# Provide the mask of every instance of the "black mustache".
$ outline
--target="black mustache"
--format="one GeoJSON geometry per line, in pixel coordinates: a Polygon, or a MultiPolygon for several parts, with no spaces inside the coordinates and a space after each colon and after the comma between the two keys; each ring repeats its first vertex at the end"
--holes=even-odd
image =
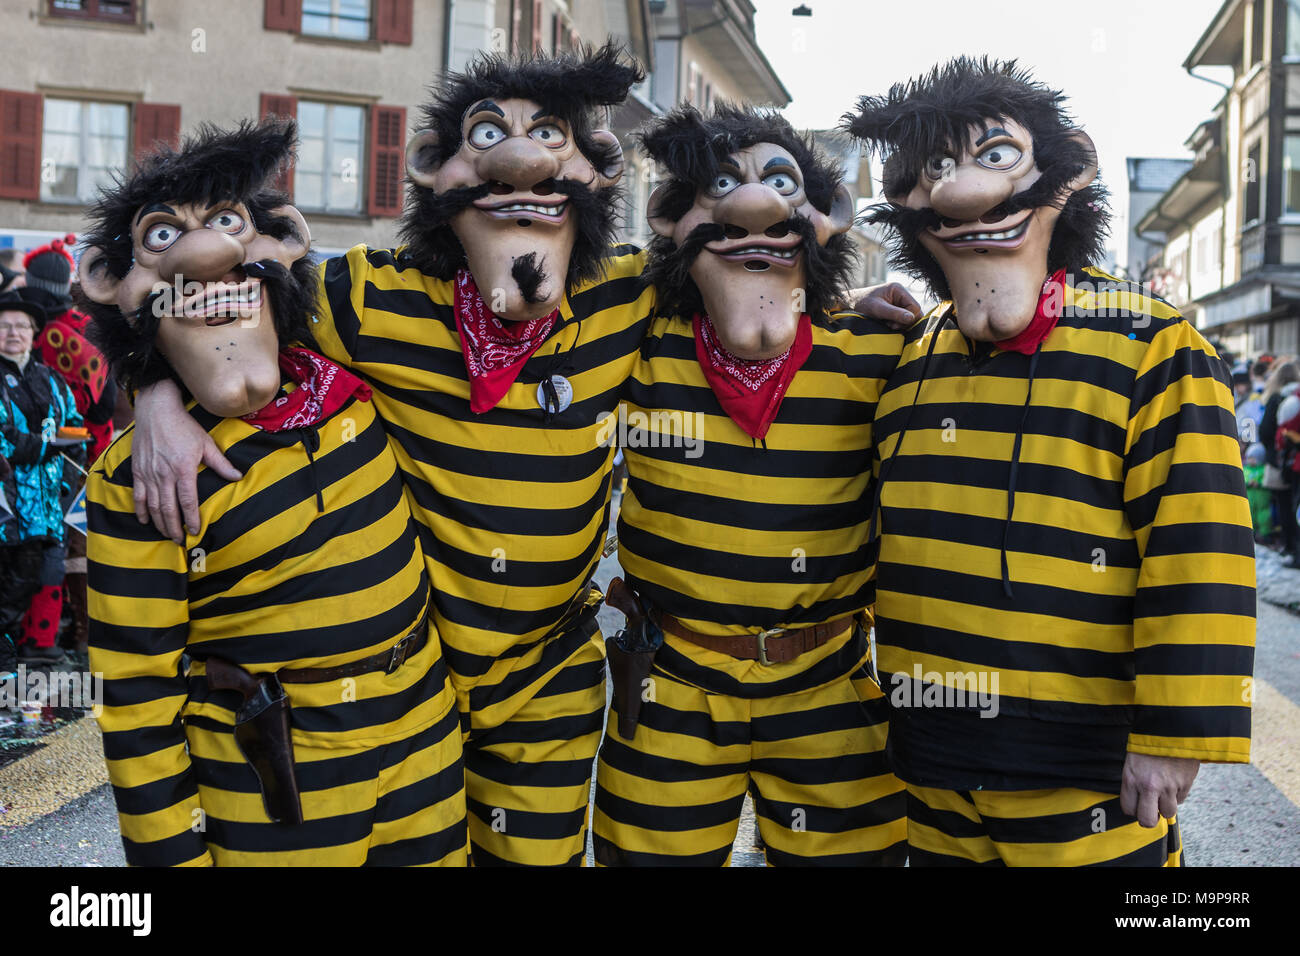
{"type": "MultiPolygon", "coordinates": [[[[156,332],[162,316],[156,308],[158,301],[164,298],[169,300],[174,310],[184,299],[184,285],[188,282],[183,273],[179,276],[181,286],[171,285],[150,292],[141,304],[128,318],[135,328],[152,339],[156,332]]],[[[239,265],[232,270],[243,278],[257,278],[263,282],[266,290],[272,298],[286,285],[294,280],[290,269],[275,259],[269,258],[239,265]]]]}
{"type": "MultiPolygon", "coordinates": [[[[440,193],[432,193],[429,198],[429,211],[436,223],[446,222],[481,199],[492,195],[491,184],[484,183],[473,187],[454,187],[440,193]]],[[[551,182],[554,192],[562,194],[586,209],[599,207],[599,200],[594,190],[586,184],[574,179],[558,179],[551,182]]]]}
{"type": "Polygon", "coordinates": [[[445,223],[480,199],[489,195],[492,189],[487,182],[474,187],[455,187],[440,193],[428,191],[426,201],[426,210],[433,224],[445,223]]]}
{"type": "MultiPolygon", "coordinates": [[[[675,251],[676,269],[680,271],[688,271],[693,262],[709,243],[726,239],[726,228],[721,224],[713,222],[706,222],[694,228],[675,251]]],[[[801,249],[809,259],[816,255],[819,249],[815,226],[808,218],[796,214],[778,225],[788,232],[799,236],[801,241],[801,249]]],[[[762,235],[754,237],[757,241],[762,235]]]]}
{"type": "MultiPolygon", "coordinates": [[[[1079,171],[1063,163],[1047,169],[1031,186],[982,214],[980,221],[996,222],[1022,211],[1046,207],[1063,208],[1070,195],[1068,184],[1079,171]]],[[[928,229],[938,229],[945,225],[959,224],[940,216],[933,208],[913,209],[890,203],[881,203],[870,208],[864,217],[864,221],[894,228],[908,241],[913,241],[928,229]]]]}

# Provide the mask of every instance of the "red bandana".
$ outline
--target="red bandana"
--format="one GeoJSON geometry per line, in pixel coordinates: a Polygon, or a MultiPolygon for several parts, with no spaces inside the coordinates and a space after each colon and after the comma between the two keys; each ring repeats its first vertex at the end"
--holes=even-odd
{"type": "Polygon", "coordinates": [[[278,357],[280,369],[297,387],[287,395],[281,395],[260,410],[241,418],[256,428],[272,432],[279,432],[313,425],[335,413],[354,395],[363,401],[368,401],[371,394],[370,387],[346,370],[320,355],[306,349],[292,347],[281,350],[278,357]]]}
{"type": "Polygon", "coordinates": [[[503,322],[487,308],[470,273],[466,270],[459,270],[455,280],[454,311],[470,381],[472,412],[481,414],[494,408],[506,394],[528,360],[550,333],[559,314],[558,308],[545,317],[524,322],[503,322]]]}
{"type": "Polygon", "coordinates": [[[806,361],[812,350],[811,320],[807,314],[801,315],[794,343],[785,353],[772,359],[751,361],[735,356],[722,346],[707,315],[696,314],[693,321],[697,359],[712,390],[731,419],[753,438],[763,440],[775,418],[793,377],[806,361]]]}
{"type": "Polygon", "coordinates": [[[1044,281],[1035,314],[1028,326],[1014,337],[994,343],[998,348],[1005,351],[1015,351],[1027,355],[1032,355],[1039,345],[1055,327],[1061,315],[1064,297],[1064,281],[1065,269],[1060,269],[1044,281]]]}

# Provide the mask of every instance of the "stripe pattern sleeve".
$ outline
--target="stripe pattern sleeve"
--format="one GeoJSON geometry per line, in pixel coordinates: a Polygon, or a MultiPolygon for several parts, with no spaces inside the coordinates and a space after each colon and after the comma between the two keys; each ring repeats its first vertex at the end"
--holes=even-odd
{"type": "Polygon", "coordinates": [[[1135,380],[1125,454],[1124,503],[1137,543],[1140,561],[1134,607],[1136,713],[1128,748],[1131,752],[1214,761],[1245,761],[1249,759],[1255,607],[1253,539],[1227,369],[1191,324],[1181,320],[1155,333],[1135,380]]]}
{"type": "Polygon", "coordinates": [[[188,691],[182,661],[189,631],[186,552],[135,520],[130,468],[119,469],[111,479],[98,467],[88,476],[88,561],[113,564],[113,574],[97,577],[89,592],[91,672],[103,674],[103,707],[99,718],[110,780],[114,791],[127,862],[134,866],[211,865],[212,860],[199,826],[202,812],[181,718],[188,691]]]}

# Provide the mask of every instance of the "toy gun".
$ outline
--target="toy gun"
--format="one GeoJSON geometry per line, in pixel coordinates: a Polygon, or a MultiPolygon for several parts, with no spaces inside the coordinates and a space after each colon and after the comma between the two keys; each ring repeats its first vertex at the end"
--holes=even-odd
{"type": "Polygon", "coordinates": [[[655,654],[663,642],[663,630],[649,618],[633,590],[620,577],[614,577],[606,588],[606,604],[623,612],[627,618],[627,626],[605,642],[613,686],[613,710],[618,716],[618,734],[630,741],[634,736],[640,713],[646,681],[651,671],[655,654]]]}

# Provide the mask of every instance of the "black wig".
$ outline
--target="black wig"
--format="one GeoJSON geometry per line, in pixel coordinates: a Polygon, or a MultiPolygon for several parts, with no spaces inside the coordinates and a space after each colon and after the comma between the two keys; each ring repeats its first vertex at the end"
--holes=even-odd
{"type": "MultiPolygon", "coordinates": [[[[808,199],[819,211],[829,214],[836,189],[842,184],[843,171],[776,112],[719,102],[706,119],[691,105],[682,106],[642,128],[637,137],[644,151],[665,169],[669,177],[653,214],[675,222],[690,210],[700,189],[707,189],[718,173],[719,164],[734,153],[760,143],[773,143],[788,151],[799,165],[808,199]]],[[[679,250],[671,238],[659,236],[649,244],[645,279],[656,286],[659,312],[686,317],[703,310],[703,299],[689,272],[690,263],[704,242],[722,238],[720,230],[713,236],[704,231],[679,250]]],[[[834,235],[824,247],[818,245],[811,222],[798,217],[788,225],[803,236],[806,261],[806,302],[808,314],[817,315],[828,309],[850,280],[858,256],[848,235],[834,235]]]]}
{"type": "MultiPolygon", "coordinates": [[[[102,188],[97,203],[87,212],[89,227],[83,238],[87,248],[98,246],[104,253],[103,266],[121,280],[133,266],[132,224],[139,208],[152,201],[186,204],[240,202],[247,208],[257,231],[281,240],[296,233],[293,219],[272,212],[290,200],[272,184],[282,168],[292,160],[296,144],[295,124],[273,119],[257,124],[245,122],[230,131],[204,124],[177,149],[163,144],[139,160],[130,176],[118,176],[112,186],[102,188]]],[[[95,303],[81,293],[78,306],[91,317],[90,336],[103,353],[119,383],[129,389],[140,389],[166,378],[179,379],[154,344],[161,318],[152,309],[159,293],[151,294],[132,316],[123,315],[116,306],[95,303]]],[[[247,270],[251,277],[261,278],[281,344],[310,341],[309,317],[316,304],[314,266],[308,253],[287,270],[275,262],[260,263],[247,270]]]]}
{"type": "MultiPolygon", "coordinates": [[[[622,48],[612,42],[597,48],[586,47],[554,55],[535,54],[521,57],[482,55],[461,72],[447,74],[431,88],[432,99],[421,107],[423,126],[436,132],[437,144],[429,147],[421,158],[425,166],[441,165],[462,146],[462,122],[466,111],[479,100],[517,98],[533,101],[570,126],[576,146],[598,171],[609,167],[617,154],[592,137],[602,109],[623,102],[632,86],[645,78],[640,66],[625,61],[622,48]]],[[[425,273],[441,279],[450,279],[467,264],[464,250],[449,224],[448,203],[430,188],[411,182],[399,229],[406,257],[425,273]]],[[[577,220],[576,240],[565,283],[569,291],[582,282],[601,276],[601,263],[613,241],[622,192],[616,187],[584,191],[560,182],[556,188],[573,198],[577,220]]],[[[463,208],[463,204],[452,202],[452,209],[463,208]]]]}
{"type": "MultiPolygon", "coordinates": [[[[1096,161],[1091,151],[1073,135],[1076,125],[1065,109],[1063,93],[1033,79],[1017,62],[959,56],[906,83],[895,84],[885,96],[862,96],[854,113],[845,114],[841,127],[885,156],[883,176],[885,196],[900,196],[912,191],[925,162],[938,155],[960,155],[965,151],[970,127],[984,127],[990,119],[1011,119],[1025,127],[1034,140],[1034,158],[1043,176],[1031,189],[1032,197],[1013,198],[1007,210],[1026,207],[1025,198],[1039,205],[1060,203],[1059,194],[1073,178],[1096,161]]],[[[1064,268],[1075,272],[1102,259],[1110,219],[1106,188],[1096,181],[1067,198],[1055,227],[1047,256],[1049,273],[1064,268]]],[[[865,219],[897,227],[905,221],[916,220],[916,228],[895,228],[890,247],[892,264],[928,285],[933,293],[945,300],[951,293],[938,263],[918,241],[920,219],[887,202],[871,208],[865,219]]]]}

